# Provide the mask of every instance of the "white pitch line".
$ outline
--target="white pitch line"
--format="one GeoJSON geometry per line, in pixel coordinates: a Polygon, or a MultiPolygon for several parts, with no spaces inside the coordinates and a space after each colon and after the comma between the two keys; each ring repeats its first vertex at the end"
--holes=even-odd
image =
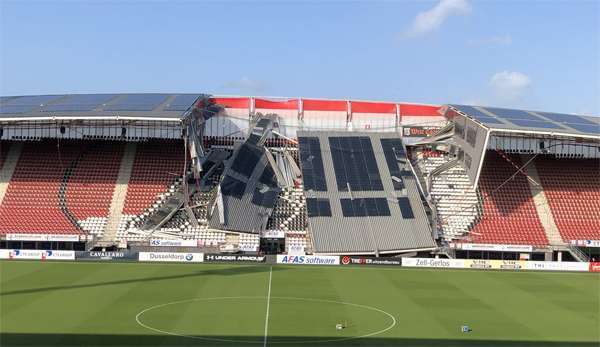
{"type": "Polygon", "coordinates": [[[269,279],[268,290],[267,303],[266,314],[264,332],[264,340],[263,347],[267,347],[267,342],[269,317],[270,305],[271,290],[272,270],[272,265],[270,268],[269,279]]]}

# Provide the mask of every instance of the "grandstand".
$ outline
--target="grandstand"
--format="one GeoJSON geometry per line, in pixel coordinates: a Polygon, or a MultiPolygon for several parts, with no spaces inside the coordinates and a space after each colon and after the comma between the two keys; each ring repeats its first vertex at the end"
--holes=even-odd
{"type": "Polygon", "coordinates": [[[586,240],[600,240],[600,118],[531,111],[459,105],[441,106],[355,100],[330,100],[299,98],[220,97],[201,94],[82,94],[1,97],[0,104],[0,237],[3,248],[61,248],[72,249],[152,247],[151,240],[183,240],[199,249],[241,252],[396,255],[432,253],[445,256],[562,259],[587,260],[597,249],[581,247],[586,240]]]}

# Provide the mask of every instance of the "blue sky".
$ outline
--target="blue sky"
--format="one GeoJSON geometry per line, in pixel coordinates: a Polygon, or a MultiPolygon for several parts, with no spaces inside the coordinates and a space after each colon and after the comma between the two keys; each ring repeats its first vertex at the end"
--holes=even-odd
{"type": "Polygon", "coordinates": [[[431,103],[464,103],[505,106],[575,113],[600,115],[600,0],[482,1],[455,0],[417,1],[290,2],[240,1],[202,2],[180,1],[0,1],[0,95],[105,92],[204,92],[222,94],[292,96],[386,100],[431,103]]]}

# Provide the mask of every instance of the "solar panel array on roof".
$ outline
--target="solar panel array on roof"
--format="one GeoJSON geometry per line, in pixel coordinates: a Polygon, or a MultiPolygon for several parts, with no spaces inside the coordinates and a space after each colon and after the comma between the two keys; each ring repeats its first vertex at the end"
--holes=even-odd
{"type": "Polygon", "coordinates": [[[67,112],[86,111],[90,111],[103,106],[104,104],[117,96],[116,94],[76,94],[74,95],[69,95],[59,101],[46,106],[41,110],[44,112],[56,112],[63,111],[67,112]]]}
{"type": "Polygon", "coordinates": [[[587,133],[599,133],[600,131],[599,125],[583,117],[576,115],[542,112],[535,112],[541,115],[558,123],[562,124],[579,131],[587,133]]]}
{"type": "Polygon", "coordinates": [[[401,190],[405,188],[404,182],[402,178],[402,173],[399,166],[399,160],[405,160],[405,153],[403,148],[402,139],[386,138],[382,138],[380,141],[382,146],[387,165],[392,179],[392,183],[395,190],[401,190]]]}
{"type": "Polygon", "coordinates": [[[482,107],[482,109],[486,110],[491,113],[500,118],[511,120],[515,119],[524,120],[540,121],[540,118],[527,112],[522,110],[510,109],[490,107],[482,107]]]}
{"type": "Polygon", "coordinates": [[[306,204],[308,217],[330,217],[332,216],[330,203],[328,199],[322,198],[306,198],[306,204]]]}
{"type": "Polygon", "coordinates": [[[379,216],[389,216],[391,215],[386,198],[359,198],[349,199],[340,199],[343,217],[356,217],[379,216]]]}
{"type": "Polygon", "coordinates": [[[164,111],[184,111],[188,109],[196,100],[200,96],[197,94],[182,94],[176,96],[169,104],[164,107],[164,111]]]}
{"type": "Polygon", "coordinates": [[[117,102],[104,108],[104,110],[113,111],[150,111],[154,109],[166,100],[170,96],[167,94],[133,94],[125,96],[117,102]]]}
{"type": "Polygon", "coordinates": [[[320,140],[316,137],[299,137],[298,140],[300,151],[300,158],[303,175],[304,190],[323,191],[327,191],[327,186],[325,178],[323,163],[320,146],[320,140]]]}
{"type": "Polygon", "coordinates": [[[503,124],[502,122],[491,116],[471,106],[461,105],[450,105],[453,107],[468,115],[482,123],[499,124],[503,124]]]}
{"type": "Polygon", "coordinates": [[[54,100],[60,99],[64,96],[60,95],[38,95],[36,96],[24,96],[16,97],[4,100],[3,101],[2,105],[0,105],[0,113],[4,114],[21,113],[29,112],[33,110],[41,107],[54,100]]]}
{"type": "Polygon", "coordinates": [[[341,191],[348,191],[348,187],[354,191],[382,191],[383,187],[378,168],[376,162],[371,141],[369,137],[365,136],[350,136],[348,137],[328,137],[329,141],[338,190],[341,191]]]}

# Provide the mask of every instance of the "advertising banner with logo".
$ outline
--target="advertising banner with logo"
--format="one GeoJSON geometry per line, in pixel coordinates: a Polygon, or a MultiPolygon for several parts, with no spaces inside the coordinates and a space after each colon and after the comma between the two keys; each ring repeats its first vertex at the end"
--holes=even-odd
{"type": "Polygon", "coordinates": [[[196,253],[174,252],[139,252],[139,261],[160,262],[203,262],[204,258],[204,253],[196,253]]]}
{"type": "Polygon", "coordinates": [[[464,260],[460,259],[446,259],[424,258],[402,258],[402,266],[407,267],[419,267],[442,268],[464,268],[464,260]]]}
{"type": "Polygon", "coordinates": [[[401,258],[384,258],[370,257],[348,256],[341,256],[340,261],[341,265],[390,265],[401,266],[401,258]]]}
{"type": "Polygon", "coordinates": [[[575,262],[568,262],[546,261],[529,261],[525,262],[528,270],[551,271],[578,271],[585,272],[589,271],[590,266],[589,263],[575,262]]]}
{"type": "Polygon", "coordinates": [[[588,268],[589,272],[600,272],[600,262],[590,262],[588,268]]]}
{"type": "Polygon", "coordinates": [[[79,235],[75,234],[74,235],[64,234],[37,234],[15,233],[7,233],[6,236],[6,240],[13,241],[44,241],[67,242],[78,242],[80,239],[79,235]]]}
{"type": "Polygon", "coordinates": [[[340,260],[339,256],[329,256],[307,255],[277,255],[277,264],[287,264],[310,265],[340,265],[340,260]]]}
{"type": "Polygon", "coordinates": [[[288,254],[291,255],[305,255],[305,246],[299,245],[291,245],[289,246],[288,247],[288,254]]]}
{"type": "Polygon", "coordinates": [[[486,251],[509,252],[532,252],[534,248],[530,245],[513,245],[491,244],[459,243],[450,244],[452,248],[475,251],[486,251]]]}
{"type": "Polygon", "coordinates": [[[402,133],[404,137],[427,137],[433,134],[441,128],[438,126],[403,126],[402,129],[402,133]]]}
{"type": "Polygon", "coordinates": [[[150,246],[161,247],[196,247],[199,245],[198,244],[197,240],[183,240],[161,239],[151,239],[150,242],[150,246]]]}
{"type": "Polygon", "coordinates": [[[240,255],[235,255],[213,254],[204,254],[204,262],[237,262],[258,263],[265,262],[266,256],[240,255]]]}
{"type": "Polygon", "coordinates": [[[11,259],[34,260],[75,260],[75,251],[49,250],[26,250],[8,249],[0,250],[0,259],[11,259]]]}
{"type": "Polygon", "coordinates": [[[76,260],[109,260],[116,260],[133,261],[138,260],[138,253],[126,250],[124,251],[91,251],[89,252],[79,251],[75,253],[76,260]]]}

